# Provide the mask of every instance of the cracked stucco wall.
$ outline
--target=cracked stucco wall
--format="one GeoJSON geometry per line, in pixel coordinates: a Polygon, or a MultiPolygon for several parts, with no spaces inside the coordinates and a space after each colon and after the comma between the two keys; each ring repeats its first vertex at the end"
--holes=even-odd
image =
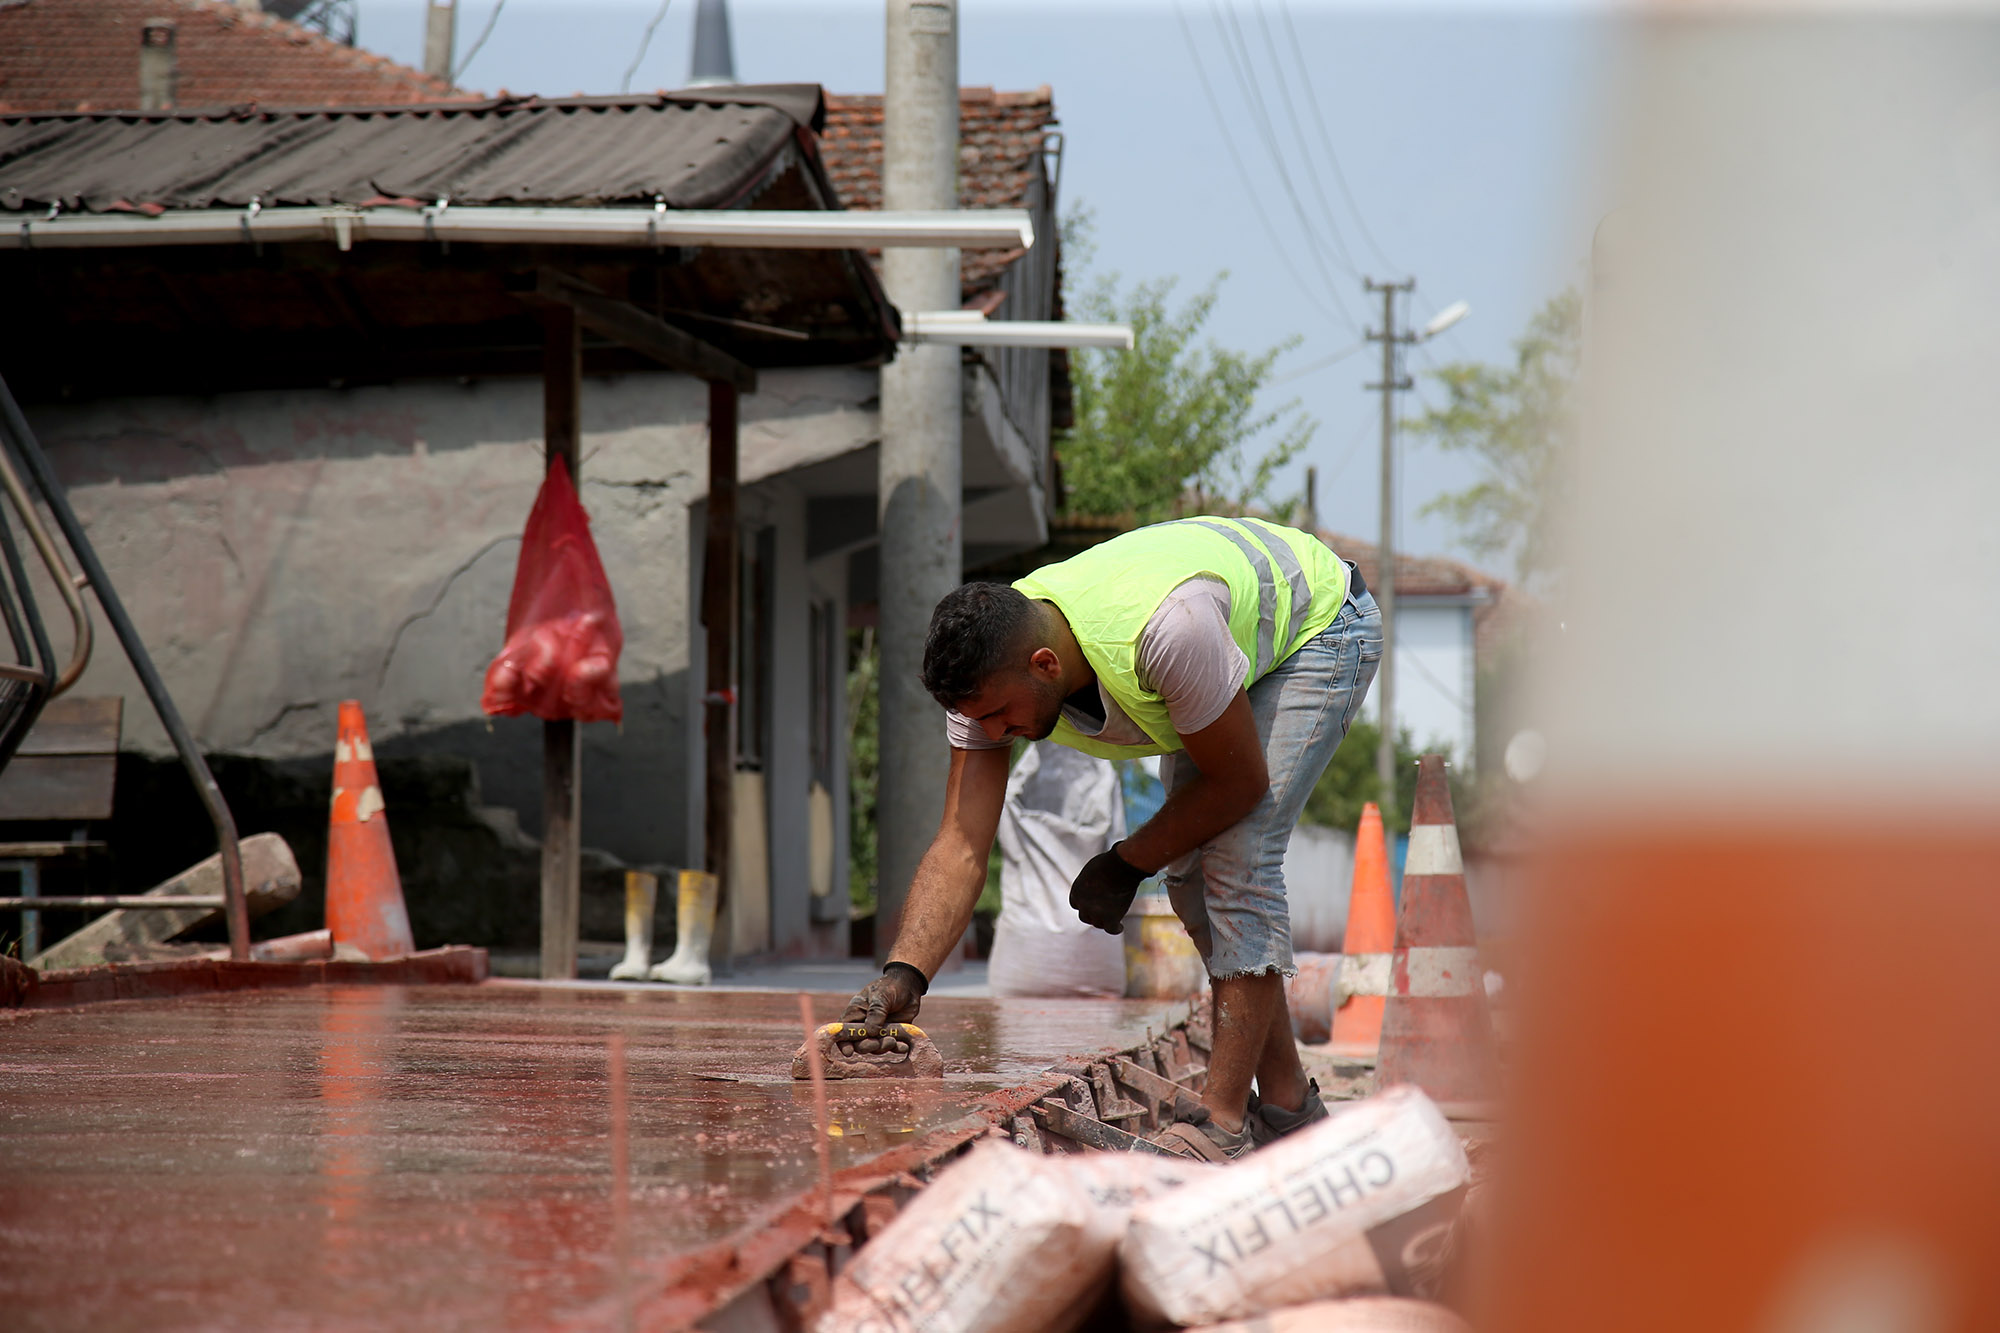
{"type": "MultiPolygon", "coordinates": [[[[528,719],[485,720],[477,707],[484,670],[501,641],[521,532],[542,472],[540,384],[529,379],[187,398],[122,399],[39,409],[30,418],[186,718],[206,750],[290,760],[329,753],[340,699],[361,700],[377,747],[386,754],[436,752],[471,756],[487,802],[515,809],[529,832],[539,829],[540,725],[528,719]]],[[[627,721],[585,729],[585,841],[633,862],[683,863],[692,824],[685,757],[699,628],[691,623],[690,508],[706,491],[706,392],[684,376],[638,374],[585,382],[582,494],[616,597],[626,639],[619,670],[627,721]]],[[[745,475],[752,479],[868,444],[874,433],[872,372],[810,370],[768,373],[762,392],[744,400],[745,475]]],[[[163,755],[170,748],[131,671],[100,624],[99,650],[80,692],[126,695],[126,747],[163,755]]]]}

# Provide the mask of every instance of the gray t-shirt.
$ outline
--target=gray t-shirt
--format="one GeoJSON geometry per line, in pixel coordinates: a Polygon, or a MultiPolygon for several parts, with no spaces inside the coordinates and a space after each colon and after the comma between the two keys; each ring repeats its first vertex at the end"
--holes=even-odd
{"type": "MultiPolygon", "coordinates": [[[[1227,584],[1209,576],[1197,576],[1180,584],[1166,597],[1142,631],[1137,645],[1136,672],[1141,689],[1160,695],[1176,732],[1183,735],[1203,730],[1217,720],[1247,679],[1250,663],[1228,630],[1230,596],[1227,584]]],[[[1110,745],[1150,745],[1153,741],[1124,712],[1099,681],[1098,694],[1105,715],[1102,723],[1066,703],[1063,718],[1085,735],[1110,745]]],[[[1010,746],[1010,739],[989,740],[980,725],[949,709],[946,714],[947,736],[952,747],[969,751],[1010,746]]]]}

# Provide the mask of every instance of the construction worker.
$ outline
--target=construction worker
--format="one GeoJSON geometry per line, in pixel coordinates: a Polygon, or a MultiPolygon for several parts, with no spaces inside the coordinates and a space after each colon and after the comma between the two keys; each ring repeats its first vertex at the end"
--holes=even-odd
{"type": "Polygon", "coordinates": [[[914,878],[884,973],[851,1000],[846,1020],[875,1026],[914,1018],[931,976],[960,942],[983,886],[1015,738],[1048,739],[1112,760],[1160,754],[1167,801],[1153,819],[1083,866],[1069,899],[1083,921],[1116,934],[1143,881],[1157,872],[1205,963],[1213,989],[1213,1051],[1202,1101],[1187,1098],[1156,1141],[1182,1155],[1225,1161],[1327,1114],[1296,1053],[1283,985],[1293,966],[1282,866],[1290,835],[1310,793],[1352,723],[1381,659],[1381,618],[1357,571],[1308,533],[1256,519],[1198,517],[1141,528],[1008,584],[969,583],[948,594],[934,611],[921,668],[926,687],[946,710],[951,762],[942,823],[914,878]]]}

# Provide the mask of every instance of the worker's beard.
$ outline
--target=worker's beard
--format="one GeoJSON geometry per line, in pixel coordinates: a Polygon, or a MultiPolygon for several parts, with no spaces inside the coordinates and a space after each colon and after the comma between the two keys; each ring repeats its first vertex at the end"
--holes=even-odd
{"type": "Polygon", "coordinates": [[[1046,739],[1051,735],[1060,720],[1064,697],[1058,684],[1030,676],[1034,688],[1035,718],[1032,739],[1038,741],[1046,739]]]}

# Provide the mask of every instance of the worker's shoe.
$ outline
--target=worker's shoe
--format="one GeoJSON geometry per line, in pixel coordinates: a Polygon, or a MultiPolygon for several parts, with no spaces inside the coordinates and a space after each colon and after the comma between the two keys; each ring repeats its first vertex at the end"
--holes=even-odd
{"type": "Polygon", "coordinates": [[[1300,1110],[1292,1111],[1264,1103],[1253,1092],[1245,1118],[1245,1128],[1257,1146],[1263,1146],[1313,1123],[1327,1119],[1329,1113],[1322,1099],[1316,1079],[1309,1079],[1306,1097],[1300,1110]]]}
{"type": "Polygon", "coordinates": [[[1252,1130],[1253,1118],[1246,1114],[1244,1129],[1233,1134],[1214,1121],[1208,1108],[1183,1097],[1177,1099],[1173,1112],[1174,1122],[1150,1137],[1149,1141],[1171,1154],[1198,1160],[1220,1163],[1231,1161],[1248,1154],[1256,1145],[1252,1130]]]}

